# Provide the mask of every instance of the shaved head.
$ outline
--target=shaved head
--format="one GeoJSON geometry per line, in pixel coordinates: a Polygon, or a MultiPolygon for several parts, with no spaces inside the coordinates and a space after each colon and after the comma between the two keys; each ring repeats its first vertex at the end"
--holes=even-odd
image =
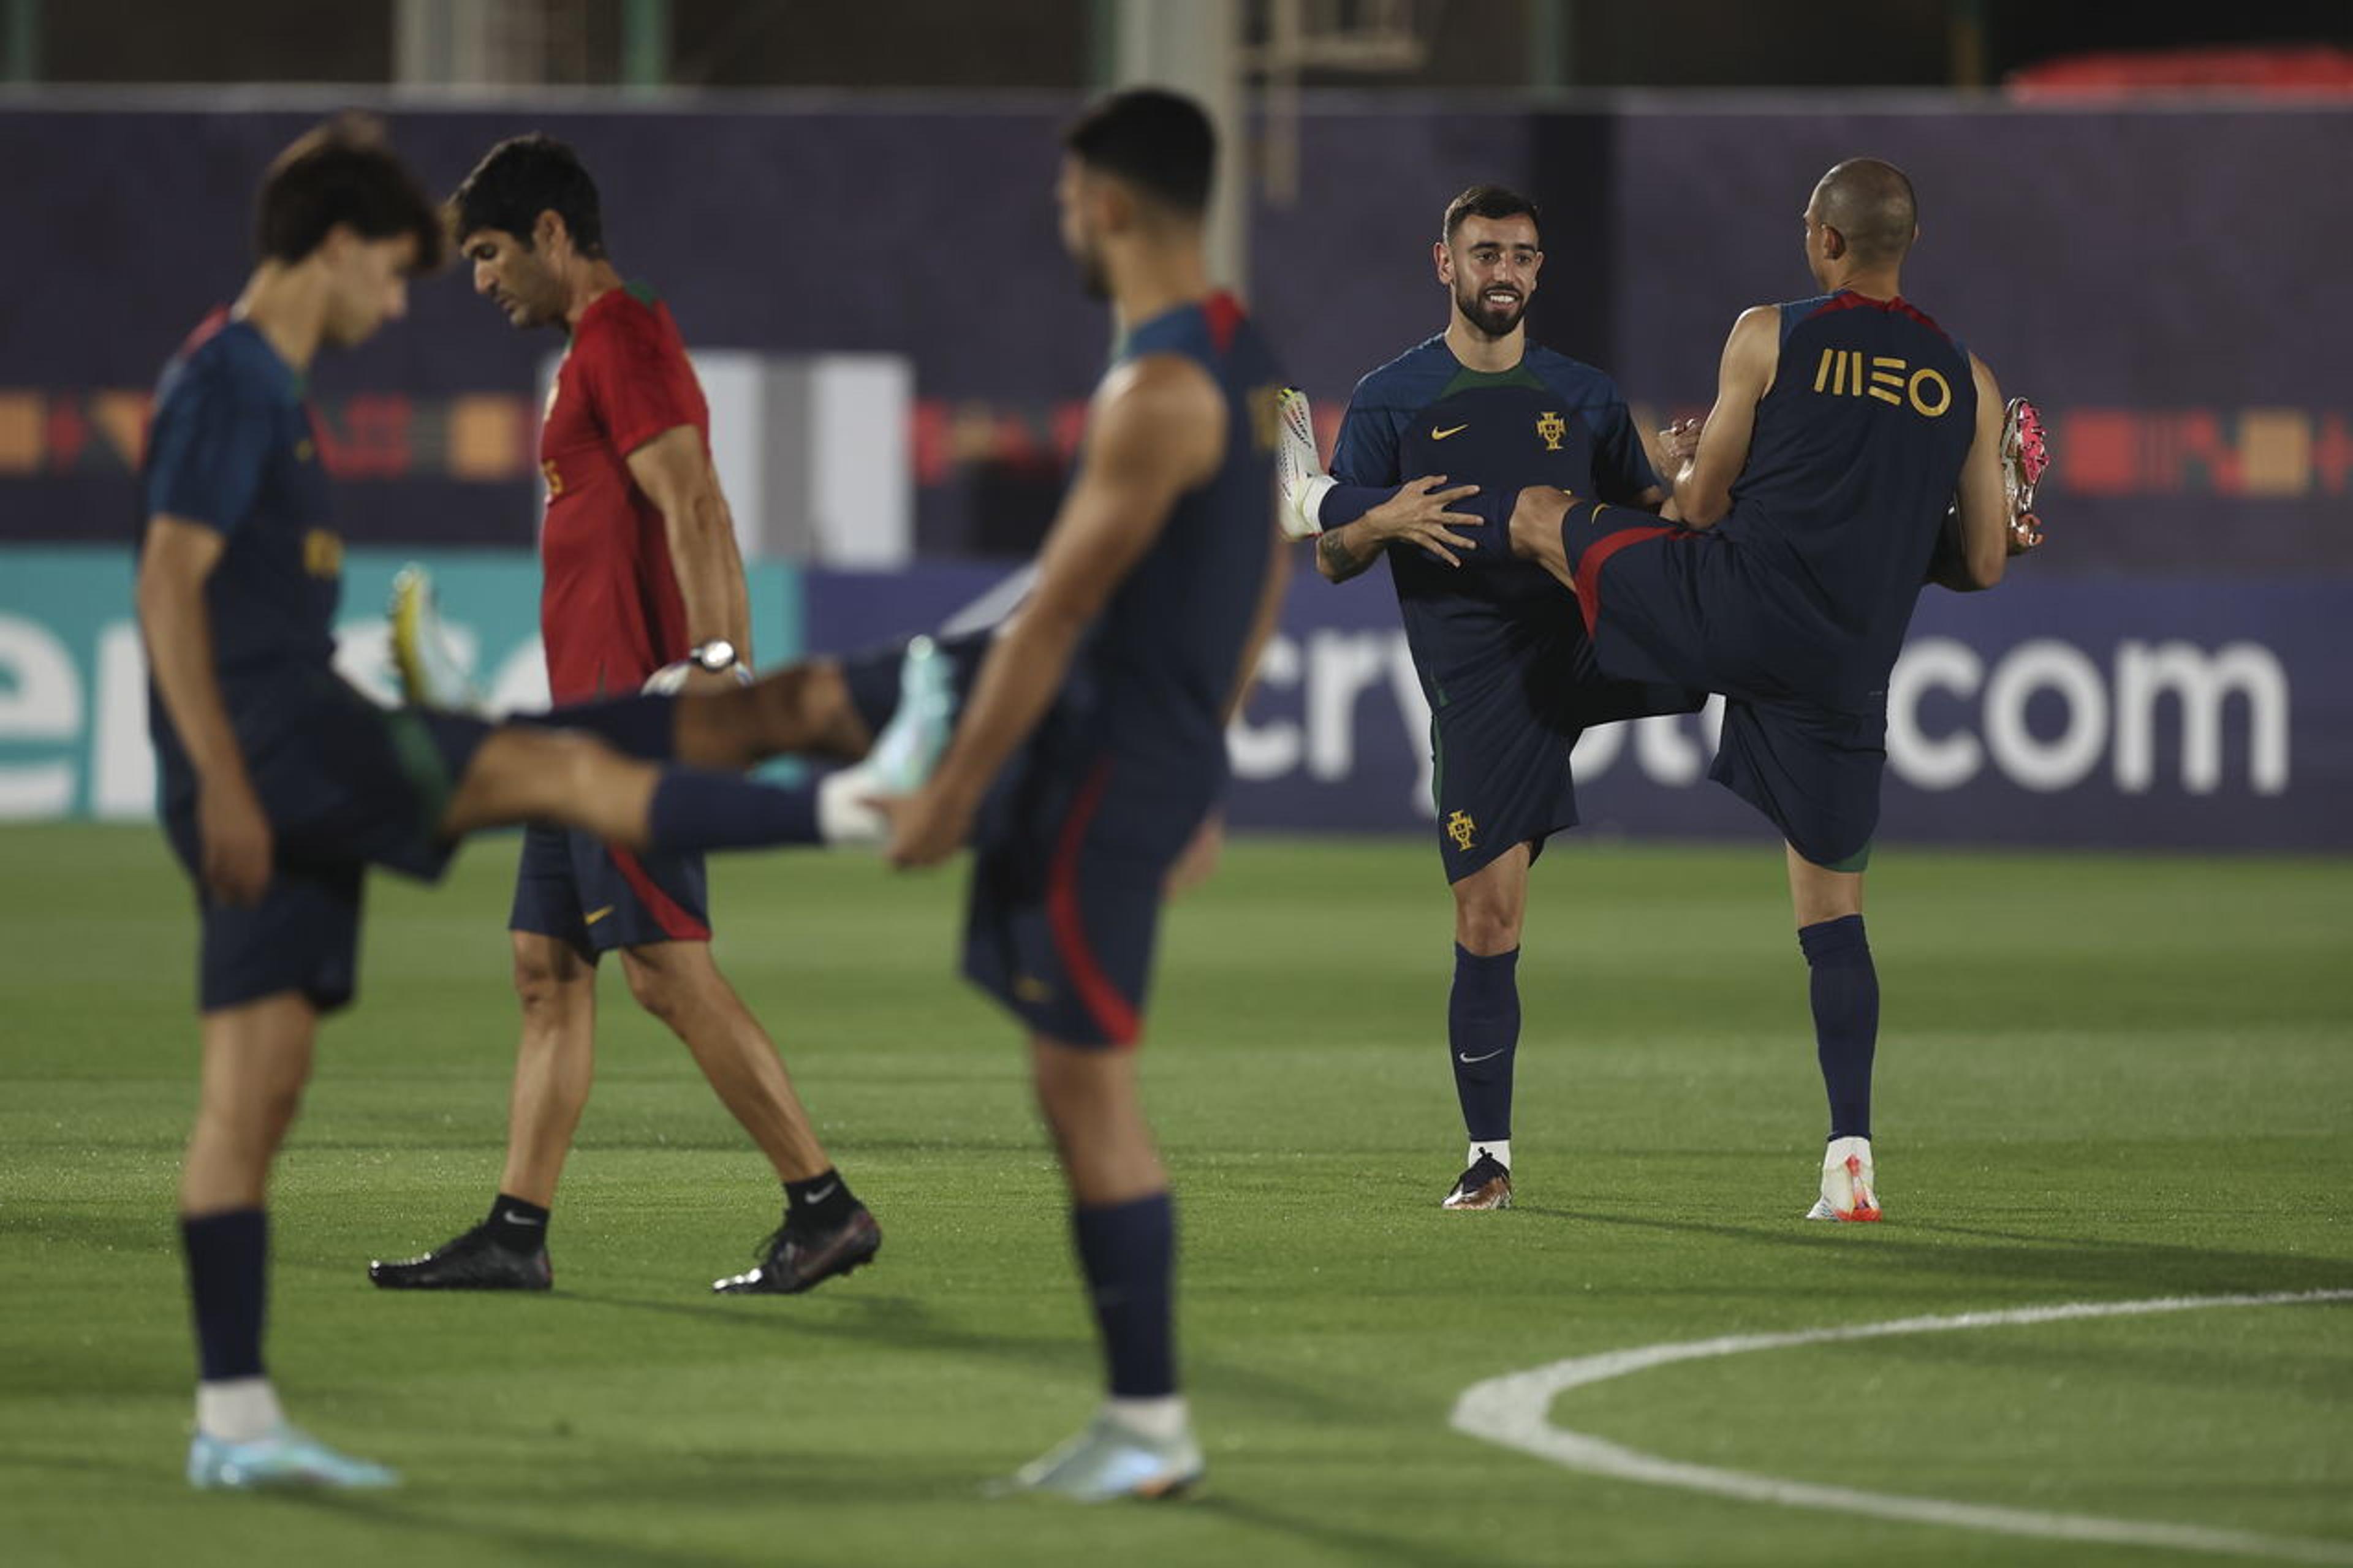
{"type": "Polygon", "coordinates": [[[1824,174],[1813,193],[1810,216],[1816,223],[1837,230],[1844,237],[1855,261],[1869,267],[1899,262],[1914,241],[1917,225],[1917,208],[1913,186],[1906,174],[1892,164],[1873,158],[1855,158],[1840,163],[1824,174]]]}

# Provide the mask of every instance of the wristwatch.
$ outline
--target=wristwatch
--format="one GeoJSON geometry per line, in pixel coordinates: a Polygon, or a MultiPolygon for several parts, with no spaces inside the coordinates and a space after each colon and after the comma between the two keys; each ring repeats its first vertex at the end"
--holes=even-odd
{"type": "Polygon", "coordinates": [[[703,670],[715,674],[726,671],[740,665],[740,657],[733,644],[725,638],[714,638],[697,645],[689,652],[688,658],[703,670]]]}

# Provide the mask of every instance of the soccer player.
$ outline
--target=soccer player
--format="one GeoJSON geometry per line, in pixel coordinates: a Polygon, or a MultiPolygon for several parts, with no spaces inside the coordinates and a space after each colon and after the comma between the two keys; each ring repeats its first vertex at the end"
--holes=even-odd
{"type": "Polygon", "coordinates": [[[235,305],[208,318],[166,366],[157,386],[142,479],[145,525],[135,595],[151,669],[150,727],[157,752],[163,827],[195,887],[200,927],[201,1090],[178,1199],[201,1373],[187,1475],[195,1487],[389,1485],[390,1471],[331,1449],[286,1423],[261,1354],[268,1252],[266,1180],[307,1080],[319,1017],[353,998],[362,884],[369,864],[436,878],[463,835],[497,825],[555,821],[642,854],[822,840],[816,793],[783,791],[667,760],[685,755],[735,768],[786,746],[828,755],[923,751],[921,726],[946,727],[925,687],[910,679],[892,732],[877,738],[807,700],[820,678],[797,670],[720,697],[633,697],[558,715],[562,728],[373,705],[332,670],[341,555],[304,383],[322,348],[355,346],[405,310],[408,277],[437,263],[443,234],[432,203],[366,121],[343,121],[305,135],[271,165],[258,199],[257,265],[235,305]]]}
{"type": "Polygon", "coordinates": [[[1900,293],[1900,267],[1918,234],[1915,190],[1902,171],[1873,158],[1838,163],[1819,181],[1803,213],[1805,252],[1819,296],[1747,310],[1736,321],[1722,355],[1718,395],[1674,485],[1682,526],[1664,526],[1588,498],[1534,488],[1519,493],[1509,523],[1514,552],[1538,562],[1576,592],[1601,669],[1618,678],[1690,683],[1727,696],[1723,742],[1710,773],[1781,830],[1799,945],[1810,969],[1811,1005],[1831,1119],[1814,1220],[1879,1220],[1872,1149],[1871,1089],[1880,994],[1862,917],[1863,876],[1878,816],[1888,680],[1950,508],[1958,521],[1953,586],[1987,589],[2000,581],[2007,559],[2042,542],[2032,516],[2014,516],[2004,490],[2012,435],[1992,372],[1900,293]]]}
{"type": "Polygon", "coordinates": [[[1198,1479],[1203,1463],[1177,1384],[1172,1341],[1173,1204],[1137,1091],[1135,1057],[1165,880],[1221,795],[1227,773],[1224,731],[1282,591],[1271,469],[1279,377],[1270,348],[1233,299],[1208,287],[1202,233],[1215,153],[1211,124],[1189,100],[1147,89],[1109,97],[1070,130],[1058,189],[1062,237],[1091,292],[1112,301],[1118,336],[1114,360],[1093,397],[1080,467],[1042,550],[1031,596],[989,646],[932,783],[900,805],[889,854],[900,866],[931,866],[970,840],[975,849],[964,972],[1029,1028],[1035,1089],[1070,1185],[1076,1244],[1108,1363],[1109,1401],[1079,1436],[1018,1473],[1010,1485],[1086,1500],[1173,1494],[1198,1479]]]}
{"type": "Polygon", "coordinates": [[[1481,497],[1508,499],[1526,485],[1555,485],[1654,511],[1666,499],[1617,386],[1602,371],[1528,342],[1525,316],[1544,264],[1538,208],[1525,197],[1492,184],[1465,190],[1446,207],[1432,261],[1451,304],[1445,330],[1362,378],[1344,419],[1328,479],[1317,468],[1303,398],[1288,395],[1285,487],[1293,532],[1316,533],[1315,563],[1327,581],[1344,583],[1388,558],[1409,647],[1430,707],[1439,847],[1454,901],[1454,971],[1448,1012],[1448,1053],[1469,1142],[1466,1166],[1441,1200],[1445,1209],[1490,1210],[1511,1206],[1513,1071],[1522,1019],[1516,976],[1530,868],[1550,836],[1577,822],[1568,752],[1584,728],[1614,719],[1695,709],[1699,694],[1596,680],[1573,600],[1543,573],[1512,558],[1502,538],[1480,539],[1481,497]]]}
{"type": "MultiPolygon", "coordinates": [[[[519,328],[562,326],[572,335],[546,413],[540,450],[549,495],[541,542],[544,580],[540,619],[553,698],[559,705],[635,690],[659,668],[691,657],[691,688],[719,689],[749,672],[749,605],[729,513],[708,449],[708,409],[668,308],[645,289],[625,284],[604,249],[597,188],[572,148],[542,134],[499,142],[466,178],[448,205],[449,227],[480,291],[519,328]]],[[[761,1266],[713,1287],[727,1292],[799,1292],[873,1257],[881,1231],[827,1156],[770,1038],[713,963],[702,857],[641,856],[574,830],[537,824],[525,830],[510,924],[522,1020],[503,1173],[485,1220],[423,1258],[369,1266],[380,1288],[545,1290],[553,1282],[545,1237],[556,1184],[591,1086],[598,958],[616,950],[634,999],[679,1036],[723,1101],[761,1149],[785,1187],[785,1221],[760,1248],[761,1266]]]]}

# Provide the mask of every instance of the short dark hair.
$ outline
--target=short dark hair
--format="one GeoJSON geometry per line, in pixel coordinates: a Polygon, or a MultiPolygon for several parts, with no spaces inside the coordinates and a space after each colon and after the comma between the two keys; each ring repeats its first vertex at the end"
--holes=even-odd
{"type": "Polygon", "coordinates": [[[1467,188],[1450,202],[1443,216],[1441,240],[1451,242],[1467,217],[1476,216],[1492,221],[1525,216],[1537,227],[1539,248],[1541,245],[1541,214],[1535,201],[1497,184],[1482,184],[1467,188]]]}
{"type": "Polygon", "coordinates": [[[552,210],[563,218],[575,250],[586,258],[604,256],[600,203],[596,184],[574,148],[553,137],[536,132],[507,139],[496,144],[463,180],[448,203],[449,224],[457,240],[479,230],[494,229],[512,235],[528,249],[539,213],[552,210]]]}
{"type": "Polygon", "coordinates": [[[414,174],[385,142],[380,122],[365,116],[345,115],[318,126],[297,140],[273,161],[260,188],[256,205],[256,247],[260,259],[292,264],[301,262],[318,249],[332,228],[342,224],[371,242],[412,234],[417,245],[413,271],[426,273],[440,265],[444,236],[431,200],[414,174]]]}
{"type": "Polygon", "coordinates": [[[1126,180],[1163,205],[1187,216],[1199,216],[1208,205],[1217,154],[1217,134],[1208,116],[1193,100],[1164,89],[1146,88],[1117,92],[1098,101],[1064,132],[1063,145],[1085,165],[1126,180]]]}
{"type": "Polygon", "coordinates": [[[1866,265],[1900,261],[1912,245],[1918,221],[1916,195],[1907,175],[1894,164],[1874,158],[1862,157],[1844,160],[1823,175],[1817,187],[1820,198],[1819,221],[1843,234],[1856,260],[1866,265]]]}

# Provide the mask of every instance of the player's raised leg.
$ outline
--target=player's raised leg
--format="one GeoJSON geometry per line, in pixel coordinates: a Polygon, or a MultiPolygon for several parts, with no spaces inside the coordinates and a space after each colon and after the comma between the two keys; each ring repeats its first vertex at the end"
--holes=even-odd
{"type": "MultiPolygon", "coordinates": [[[[807,797],[822,843],[871,842],[881,837],[881,819],[864,804],[868,796],[903,794],[921,785],[953,730],[957,700],[957,658],[932,637],[915,637],[899,649],[851,662],[818,658],[785,668],[740,689],[678,695],[641,694],[514,716],[518,725],[576,730],[595,736],[623,755],[702,769],[741,771],[778,756],[865,764],[801,789],[779,792],[807,797]]],[[[470,677],[450,653],[451,641],[440,623],[428,574],[413,565],[401,573],[388,618],[395,668],[408,703],[430,711],[468,711],[475,700],[470,677]]]]}
{"type": "Polygon", "coordinates": [[[282,992],[206,1012],[202,1023],[203,1066],[198,1114],[186,1152],[180,1194],[181,1228],[199,1358],[195,1430],[187,1462],[188,1482],[198,1488],[244,1489],[291,1485],[375,1487],[392,1485],[396,1478],[387,1468],[337,1453],[287,1423],[266,1370],[262,1351],[269,1252],[266,1187],[270,1163],[292,1121],[309,1073],[319,1014],[299,992],[282,992]]]}
{"type": "Polygon", "coordinates": [[[1521,843],[1451,885],[1455,906],[1455,968],[1449,1003],[1449,1055],[1469,1143],[1465,1168],[1443,1199],[1441,1207],[1456,1210],[1495,1210],[1512,1206],[1511,1131],[1514,1072],[1522,1015],[1515,976],[1531,859],[1529,846],[1521,843]]]}
{"type": "Polygon", "coordinates": [[[1564,542],[1562,529],[1573,500],[1567,492],[1549,487],[1529,487],[1502,500],[1511,507],[1504,525],[1513,555],[1541,566],[1564,585],[1574,589],[1573,561],[1564,542]]]}
{"type": "Polygon", "coordinates": [[[1818,1058],[1829,1102],[1830,1125],[1821,1173],[1820,1196],[1806,1217],[1818,1220],[1878,1221],[1882,1216],[1875,1192],[1871,1135],[1871,1087],[1879,1012],[1879,989],[1862,919],[1862,869],[1869,849],[1837,868],[1808,861],[1792,845],[1785,847],[1798,937],[1810,971],[1810,1000],[1818,1043],[1818,1058]]]}
{"type": "Polygon", "coordinates": [[[1176,1375],[1173,1311],[1175,1217],[1173,1200],[1142,1107],[1132,1050],[1071,1045],[1039,1033],[1032,1036],[1030,1056],[1039,1104],[1065,1170],[1071,1201],[1074,1244],[1095,1314],[1107,1367],[1108,1397],[1093,1422],[1070,1441],[1016,1473],[1003,1489],[1046,1491],[1084,1501],[1174,1496],[1198,1481],[1204,1466],[1176,1375]]]}

